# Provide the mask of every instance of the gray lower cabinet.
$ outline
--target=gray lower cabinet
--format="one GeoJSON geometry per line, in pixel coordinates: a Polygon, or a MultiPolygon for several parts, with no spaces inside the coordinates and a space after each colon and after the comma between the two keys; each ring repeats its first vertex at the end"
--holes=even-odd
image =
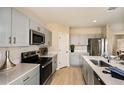
{"type": "Polygon", "coordinates": [[[45,45],[47,46],[51,46],[52,44],[52,32],[45,28],[44,27],[45,32],[44,30],[45,36],[45,45]]]}
{"type": "Polygon", "coordinates": [[[11,82],[10,85],[39,85],[39,67],[36,68],[22,76],[17,79],[16,78],[14,82],[13,80],[12,84],[11,82]]]}
{"type": "Polygon", "coordinates": [[[80,66],[79,55],[78,53],[70,53],[70,66],[80,66]]]}
{"type": "Polygon", "coordinates": [[[57,66],[57,55],[55,55],[52,59],[52,72],[53,74],[56,70],[57,66]]]}
{"type": "Polygon", "coordinates": [[[94,83],[94,74],[92,69],[86,61],[82,58],[82,67],[81,65],[82,74],[84,78],[86,84],[89,85],[93,85],[94,83]]]}

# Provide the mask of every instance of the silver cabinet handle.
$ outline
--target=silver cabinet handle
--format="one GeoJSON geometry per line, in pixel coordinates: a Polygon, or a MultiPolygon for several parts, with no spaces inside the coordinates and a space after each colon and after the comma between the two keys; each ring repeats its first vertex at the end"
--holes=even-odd
{"type": "Polygon", "coordinates": [[[24,82],[26,81],[31,77],[27,77],[27,78],[22,81],[24,82]]]}
{"type": "Polygon", "coordinates": [[[9,44],[13,43],[12,42],[12,39],[10,35],[9,40],[9,44]]]}
{"type": "Polygon", "coordinates": [[[67,50],[66,53],[69,53],[67,50]]]}
{"type": "Polygon", "coordinates": [[[12,43],[16,44],[16,37],[12,38],[14,39],[14,42],[12,43]]]}

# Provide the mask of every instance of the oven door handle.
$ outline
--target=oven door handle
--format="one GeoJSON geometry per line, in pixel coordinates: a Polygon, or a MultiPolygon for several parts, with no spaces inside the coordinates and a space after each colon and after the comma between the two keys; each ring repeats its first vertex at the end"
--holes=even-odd
{"type": "Polygon", "coordinates": [[[43,65],[42,68],[44,68],[51,63],[53,62],[51,61],[49,61],[49,62],[43,65]]]}

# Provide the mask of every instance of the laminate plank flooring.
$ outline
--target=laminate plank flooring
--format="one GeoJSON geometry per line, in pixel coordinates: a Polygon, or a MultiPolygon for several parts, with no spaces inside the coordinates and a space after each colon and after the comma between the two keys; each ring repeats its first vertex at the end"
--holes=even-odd
{"type": "Polygon", "coordinates": [[[82,76],[81,69],[78,67],[66,67],[68,68],[63,68],[56,71],[52,79],[51,84],[52,85],[84,85],[85,84],[82,76]]]}

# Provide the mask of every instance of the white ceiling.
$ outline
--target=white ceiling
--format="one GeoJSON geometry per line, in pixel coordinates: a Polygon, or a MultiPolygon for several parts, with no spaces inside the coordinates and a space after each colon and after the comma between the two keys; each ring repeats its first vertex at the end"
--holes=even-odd
{"type": "Polygon", "coordinates": [[[28,7],[24,9],[28,10],[38,16],[43,22],[48,23],[56,23],[63,24],[67,25],[71,27],[83,27],[98,26],[102,26],[108,23],[111,23],[120,21],[124,21],[124,8],[119,8],[119,7],[114,10],[110,12],[107,12],[108,7],[28,7]],[[92,20],[96,20],[98,22],[94,23],[92,22],[92,20]]]}

